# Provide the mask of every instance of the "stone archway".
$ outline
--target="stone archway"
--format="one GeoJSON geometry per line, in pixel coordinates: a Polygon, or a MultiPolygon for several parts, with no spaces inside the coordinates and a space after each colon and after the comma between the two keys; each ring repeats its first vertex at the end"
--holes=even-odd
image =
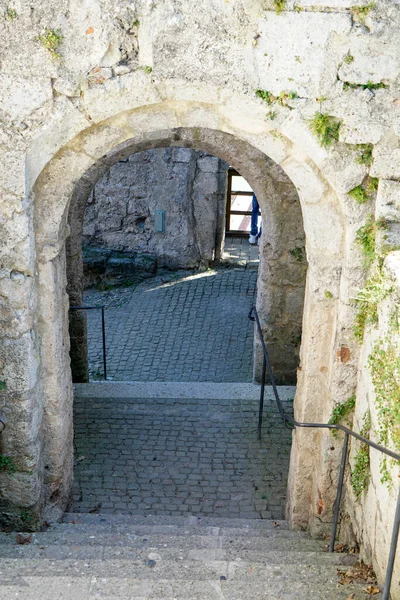
{"type": "MultiPolygon", "coordinates": [[[[67,258],[68,290],[72,304],[82,304],[82,239],[83,217],[88,197],[100,176],[114,164],[132,154],[154,148],[171,147],[182,147],[206,151],[235,166],[250,183],[256,192],[262,210],[264,231],[258,282],[258,305],[277,380],[280,384],[295,384],[298,361],[298,349],[301,333],[306,267],[304,234],[301,211],[297,193],[291,181],[280,167],[269,158],[249,144],[223,132],[204,128],[175,128],[154,133],[149,140],[133,139],[114,149],[104,158],[90,168],[76,184],[72,194],[68,217],[69,235],[66,241],[67,258]]],[[[80,314],[75,314],[70,331],[73,341],[73,358],[76,362],[78,376],[86,358],[85,317],[80,314]]],[[[254,366],[256,380],[260,377],[262,359],[258,340],[256,336],[255,361],[254,366]]]]}
{"type": "MultiPolygon", "coordinates": [[[[42,155],[29,165],[30,182],[34,185],[36,258],[37,334],[41,349],[39,398],[43,411],[41,439],[37,442],[42,457],[35,474],[37,483],[36,511],[63,510],[69,496],[72,479],[72,390],[67,347],[67,304],[64,247],[68,232],[67,220],[69,204],[76,185],[89,189],[120,153],[130,152],[133,138],[138,148],[162,144],[159,132],[172,131],[180,145],[186,145],[184,131],[190,131],[194,141],[207,151],[214,153],[216,135],[229,136],[230,143],[248,144],[254,157],[243,172],[259,197],[262,209],[271,224],[271,235],[279,236],[281,224],[266,200],[266,193],[260,173],[260,159],[264,165],[266,154],[282,167],[298,190],[303,216],[309,266],[307,279],[300,375],[295,407],[297,419],[320,420],[329,412],[333,397],[337,400],[346,395],[349,386],[340,386],[340,368],[333,352],[339,320],[341,335],[350,325],[350,318],[339,314],[339,293],[343,258],[346,253],[341,198],[322,176],[306,151],[324,166],[326,155],[295,123],[287,123],[281,132],[270,134],[257,103],[241,98],[234,107],[200,102],[202,94],[196,93],[197,100],[170,100],[151,104],[149,100],[128,98],[127,105],[141,107],[122,111],[123,97],[114,104],[115,96],[95,98],[88,113],[97,124],[82,128],[80,119],[69,126],[79,131],[74,137],[62,126],[55,142],[45,134],[42,155]],[[328,302],[324,292],[328,288],[332,297],[328,302]]],[[[296,434],[292,451],[289,513],[293,525],[305,526],[316,518],[329,520],[332,497],[330,473],[338,458],[335,452],[326,452],[321,441],[307,431],[296,434]],[[325,514],[314,509],[313,497],[324,494],[325,514]],[[317,448],[321,447],[327,469],[320,469],[317,448]]],[[[339,181],[339,175],[326,163],[326,172],[332,182],[339,181]]],[[[223,158],[230,154],[222,139],[217,154],[223,158]]],[[[269,297],[260,294],[258,303],[261,312],[269,297]]],[[[233,165],[240,171],[242,165],[236,160],[233,165]]],[[[273,268],[269,268],[267,276],[273,276],[273,268]]]]}

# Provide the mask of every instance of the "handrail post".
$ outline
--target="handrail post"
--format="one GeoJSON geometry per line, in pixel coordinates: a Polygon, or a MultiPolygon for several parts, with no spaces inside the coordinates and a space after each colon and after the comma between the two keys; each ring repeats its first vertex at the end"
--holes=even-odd
{"type": "Polygon", "coordinates": [[[105,321],[104,306],[101,307],[102,319],[102,334],[103,354],[103,362],[104,380],[107,380],[107,375],[106,354],[106,349],[105,328],[105,321]]]}
{"type": "Polygon", "coordinates": [[[390,594],[390,590],[393,573],[395,559],[398,540],[399,535],[400,521],[400,487],[399,489],[397,498],[397,502],[393,527],[391,543],[385,581],[383,593],[382,600],[389,600],[390,594]]]}
{"type": "MultiPolygon", "coordinates": [[[[391,457],[400,463],[400,455],[389,449],[384,447],[341,425],[333,425],[328,423],[300,422],[292,418],[287,416],[286,412],[282,405],[279,395],[264,338],[258,314],[255,306],[253,306],[249,314],[249,318],[255,318],[256,323],[264,355],[258,426],[258,438],[261,439],[262,420],[262,416],[264,401],[266,368],[268,371],[276,402],[281,416],[286,424],[290,424],[295,427],[320,428],[342,430],[345,435],[342,451],[340,471],[334,509],[334,514],[329,551],[333,553],[335,544],[345,472],[348,450],[349,439],[350,435],[354,438],[383,453],[387,456],[391,457]]],[[[400,530],[400,490],[399,488],[395,515],[390,549],[382,600],[389,600],[395,559],[400,530]]]]}
{"type": "Polygon", "coordinates": [[[260,402],[259,407],[258,430],[258,439],[261,440],[262,419],[264,403],[265,388],[266,366],[266,360],[264,354],[263,355],[262,378],[261,383],[260,402]]]}
{"type": "Polygon", "coordinates": [[[342,492],[344,479],[348,448],[349,434],[345,432],[345,437],[342,450],[341,464],[336,497],[335,503],[334,514],[329,551],[334,553],[334,548],[335,544],[339,515],[342,492]]]}
{"type": "Polygon", "coordinates": [[[70,306],[69,309],[72,310],[101,310],[102,334],[102,338],[103,360],[103,364],[104,380],[107,380],[107,375],[106,352],[106,344],[105,321],[105,315],[104,306],[87,306],[84,305],[80,306],[70,306]]]}

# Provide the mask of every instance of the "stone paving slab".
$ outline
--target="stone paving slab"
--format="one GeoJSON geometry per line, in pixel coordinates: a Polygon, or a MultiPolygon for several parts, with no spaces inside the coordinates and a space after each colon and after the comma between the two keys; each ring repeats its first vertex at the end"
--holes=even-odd
{"type": "MultiPolygon", "coordinates": [[[[238,382],[232,383],[194,382],[129,382],[99,381],[86,384],[74,384],[74,393],[76,397],[103,398],[176,398],[199,399],[216,399],[227,400],[238,399],[249,400],[253,399],[258,400],[260,396],[260,385],[251,383],[242,383],[238,382]]],[[[279,393],[284,401],[294,397],[295,391],[295,386],[279,386],[279,393]]],[[[274,399],[272,386],[265,386],[265,398],[274,399]]]]}
{"type": "MultiPolygon", "coordinates": [[[[119,288],[105,291],[89,290],[85,293],[85,303],[89,305],[106,305],[107,365],[109,378],[120,381],[177,381],[252,382],[252,367],[254,324],[248,318],[249,311],[255,300],[257,276],[257,270],[235,269],[210,270],[203,272],[170,272],[146,281],[135,288],[119,288]]],[[[88,311],[88,341],[91,379],[102,379],[102,359],[101,320],[100,311],[88,311]]]]}
{"type": "MultiPolygon", "coordinates": [[[[75,485],[72,512],[100,511],[106,514],[145,514],[181,516],[185,515],[253,519],[283,519],[291,439],[291,431],[285,428],[273,403],[266,401],[264,430],[261,445],[256,436],[258,400],[223,399],[147,398],[77,398],[75,401],[75,485]]],[[[291,408],[289,399],[285,404],[291,408]]]]}

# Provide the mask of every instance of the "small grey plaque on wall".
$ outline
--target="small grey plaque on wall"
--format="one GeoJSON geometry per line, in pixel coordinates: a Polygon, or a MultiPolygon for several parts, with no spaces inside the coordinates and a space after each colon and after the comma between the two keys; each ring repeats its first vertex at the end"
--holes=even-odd
{"type": "Polygon", "coordinates": [[[155,232],[165,233],[165,210],[161,210],[157,209],[155,212],[155,232]]]}

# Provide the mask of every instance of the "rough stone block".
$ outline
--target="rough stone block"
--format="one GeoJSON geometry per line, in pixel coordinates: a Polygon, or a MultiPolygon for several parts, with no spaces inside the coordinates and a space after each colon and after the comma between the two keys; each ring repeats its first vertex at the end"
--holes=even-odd
{"type": "Polygon", "coordinates": [[[386,179],[400,179],[400,152],[399,141],[392,140],[388,143],[383,143],[375,147],[373,153],[374,162],[372,164],[370,172],[371,176],[386,179]]]}
{"type": "Polygon", "coordinates": [[[257,60],[259,71],[259,87],[269,91],[278,96],[283,91],[296,91],[299,96],[315,98],[319,95],[319,87],[327,65],[326,49],[330,38],[333,34],[344,35],[349,32],[351,26],[350,17],[346,15],[304,12],[304,13],[285,12],[280,15],[268,13],[268,18],[261,19],[259,27],[259,37],[254,53],[257,60]]]}
{"type": "Polygon", "coordinates": [[[34,111],[38,109],[52,98],[52,90],[50,78],[33,77],[23,76],[15,73],[9,74],[3,72],[0,76],[0,88],[2,92],[0,99],[0,109],[6,113],[12,119],[23,119],[27,117],[34,111]]]}

